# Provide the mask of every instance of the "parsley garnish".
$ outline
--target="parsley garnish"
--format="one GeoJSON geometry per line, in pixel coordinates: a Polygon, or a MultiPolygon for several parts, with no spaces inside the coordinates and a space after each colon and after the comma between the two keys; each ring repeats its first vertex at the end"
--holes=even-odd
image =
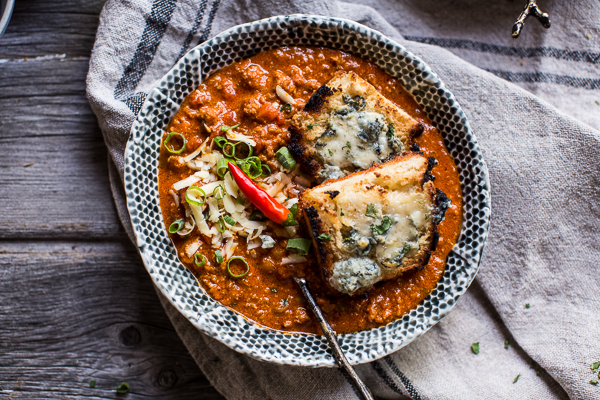
{"type": "Polygon", "coordinates": [[[597,100],[595,100],[595,103],[598,105],[600,105],[600,102],[597,100]]]}
{"type": "Polygon", "coordinates": [[[376,225],[372,224],[371,228],[373,232],[378,234],[381,235],[385,234],[390,228],[392,224],[391,220],[388,216],[384,216],[384,217],[380,225],[376,225]]]}
{"type": "Polygon", "coordinates": [[[425,214],[425,218],[426,220],[430,217],[429,216],[428,214],[425,214]]]}
{"type": "Polygon", "coordinates": [[[285,299],[283,299],[283,306],[287,306],[289,301],[287,298],[285,299]]]}
{"type": "Polygon", "coordinates": [[[596,372],[600,367],[600,361],[594,363],[593,362],[590,366],[593,372],[596,372]]]}
{"type": "Polygon", "coordinates": [[[471,349],[474,354],[479,354],[480,349],[479,342],[476,342],[471,345],[471,349]]]}
{"type": "Polygon", "coordinates": [[[340,216],[344,216],[344,214],[343,210],[340,210],[340,216]]]}
{"type": "Polygon", "coordinates": [[[509,348],[510,344],[509,340],[507,338],[504,343],[504,348],[507,349],[509,348]]]}
{"type": "Polygon", "coordinates": [[[353,240],[349,237],[345,237],[347,238],[343,238],[343,242],[347,242],[353,240]]]}
{"type": "Polygon", "coordinates": [[[365,215],[372,218],[377,218],[377,210],[374,204],[368,204],[367,206],[366,213],[365,215]]]}
{"type": "Polygon", "coordinates": [[[330,241],[331,239],[331,235],[329,234],[321,233],[317,238],[317,239],[325,241],[330,241]]]}
{"type": "Polygon", "coordinates": [[[347,144],[341,148],[343,149],[347,147],[349,149],[351,149],[351,145],[349,141],[345,143],[347,144]]]}
{"type": "Polygon", "coordinates": [[[127,382],[123,382],[116,388],[116,392],[119,394],[125,394],[129,392],[130,388],[127,382]]]}
{"type": "Polygon", "coordinates": [[[513,384],[517,382],[519,380],[520,376],[520,374],[518,374],[513,381],[513,384]]]}
{"type": "Polygon", "coordinates": [[[394,125],[390,122],[388,125],[388,130],[387,135],[388,139],[393,139],[394,137],[395,129],[394,125]]]}
{"type": "Polygon", "coordinates": [[[328,149],[329,155],[332,156],[333,156],[333,153],[331,149],[328,149]]]}
{"type": "Polygon", "coordinates": [[[590,384],[594,385],[598,385],[598,380],[592,379],[591,381],[590,379],[590,384]]]}
{"type": "Polygon", "coordinates": [[[310,123],[312,124],[307,125],[307,129],[311,130],[315,125],[320,125],[317,123],[310,123]]]}
{"type": "Polygon", "coordinates": [[[95,388],[96,384],[96,381],[94,380],[90,380],[89,385],[90,388],[95,388]]]}
{"type": "Polygon", "coordinates": [[[529,309],[530,308],[530,304],[528,303],[526,303],[525,306],[526,309],[529,309]]]}
{"type": "Polygon", "coordinates": [[[286,113],[290,113],[292,110],[292,105],[289,103],[285,103],[280,109],[280,111],[282,111],[286,113]]]}
{"type": "Polygon", "coordinates": [[[271,291],[271,292],[276,293],[278,292],[276,288],[272,288],[271,291]]]}

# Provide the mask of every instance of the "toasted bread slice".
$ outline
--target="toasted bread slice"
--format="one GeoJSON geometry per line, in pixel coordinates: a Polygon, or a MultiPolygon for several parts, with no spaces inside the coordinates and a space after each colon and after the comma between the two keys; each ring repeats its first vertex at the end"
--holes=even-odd
{"type": "Polygon", "coordinates": [[[326,84],[317,90],[305,105],[304,110],[295,115],[290,129],[291,135],[291,143],[288,147],[293,156],[299,161],[306,171],[320,182],[329,179],[337,179],[356,171],[368,169],[375,163],[381,163],[409,150],[413,138],[423,132],[423,126],[383,96],[370,84],[353,72],[340,72],[326,84]]]}
{"type": "Polygon", "coordinates": [[[429,172],[434,164],[434,159],[428,159],[419,153],[407,153],[388,162],[337,180],[330,180],[318,186],[303,192],[299,203],[318,255],[318,260],[325,279],[333,288],[342,293],[353,295],[365,292],[377,282],[397,277],[407,270],[425,267],[437,243],[438,237],[436,225],[444,218],[444,214],[450,203],[445,194],[434,187],[429,172]]]}

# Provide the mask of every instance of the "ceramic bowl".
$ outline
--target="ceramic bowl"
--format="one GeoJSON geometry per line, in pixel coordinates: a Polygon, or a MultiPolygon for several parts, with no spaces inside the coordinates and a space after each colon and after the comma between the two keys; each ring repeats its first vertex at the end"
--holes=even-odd
{"type": "Polygon", "coordinates": [[[467,289],[477,273],[489,226],[490,216],[490,196],[488,172],[476,139],[460,106],[438,77],[423,61],[381,33],[349,20],[307,15],[291,15],[274,17],[233,27],[189,51],[151,90],[133,126],[126,149],[125,183],[128,207],[143,261],[154,282],[175,307],[199,330],[239,352],[260,360],[277,363],[313,367],[335,367],[326,339],[317,335],[301,333],[288,333],[260,326],[211,298],[179,260],[166,232],[159,205],[157,173],[159,148],[164,130],[186,96],[211,74],[223,67],[267,49],[288,45],[313,45],[343,50],[371,60],[392,76],[398,78],[444,136],[446,146],[455,159],[461,178],[464,206],[464,220],[461,234],[455,247],[448,257],[446,269],[435,290],[414,309],[399,319],[381,327],[354,333],[339,335],[340,344],[351,364],[366,363],[380,358],[401,348],[419,337],[450,312],[458,299],[467,289]]]}

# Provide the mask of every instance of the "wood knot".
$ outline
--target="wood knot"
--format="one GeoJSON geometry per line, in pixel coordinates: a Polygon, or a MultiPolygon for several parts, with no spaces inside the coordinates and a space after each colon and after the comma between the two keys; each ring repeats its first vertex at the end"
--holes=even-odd
{"type": "Polygon", "coordinates": [[[177,377],[176,373],[172,370],[168,369],[164,369],[159,372],[157,378],[157,383],[161,388],[168,389],[173,387],[177,382],[177,377]]]}
{"type": "Polygon", "coordinates": [[[121,331],[119,334],[119,338],[120,342],[126,346],[134,346],[140,343],[141,339],[141,335],[138,329],[133,326],[129,326],[121,331]]]}

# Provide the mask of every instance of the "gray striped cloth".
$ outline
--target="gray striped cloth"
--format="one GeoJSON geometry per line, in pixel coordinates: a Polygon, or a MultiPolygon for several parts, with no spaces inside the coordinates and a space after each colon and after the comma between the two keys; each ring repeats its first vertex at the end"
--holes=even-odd
{"type": "MultiPolygon", "coordinates": [[[[188,49],[233,25],[279,14],[305,13],[349,18],[385,33],[428,62],[459,100],[483,149],[491,176],[493,207],[492,227],[478,277],[451,313],[425,335],[393,355],[356,368],[378,399],[600,399],[600,387],[589,382],[599,377],[590,370],[590,363],[600,360],[600,206],[600,33],[600,5],[598,1],[540,2],[541,8],[550,13],[554,26],[545,31],[536,20],[529,19],[519,40],[510,38],[510,29],[526,0],[486,2],[474,0],[448,2],[441,0],[374,0],[357,3],[321,0],[252,2],[241,0],[109,0],[104,7],[88,74],[88,94],[111,154],[110,173],[115,202],[126,230],[132,235],[122,188],[124,147],[132,124],[150,88],[188,49]],[[479,341],[480,354],[472,353],[471,344],[479,341]]],[[[353,399],[356,395],[337,369],[311,369],[266,364],[238,354],[197,331],[160,296],[168,315],[190,352],[213,385],[228,399],[353,399]]]]}

